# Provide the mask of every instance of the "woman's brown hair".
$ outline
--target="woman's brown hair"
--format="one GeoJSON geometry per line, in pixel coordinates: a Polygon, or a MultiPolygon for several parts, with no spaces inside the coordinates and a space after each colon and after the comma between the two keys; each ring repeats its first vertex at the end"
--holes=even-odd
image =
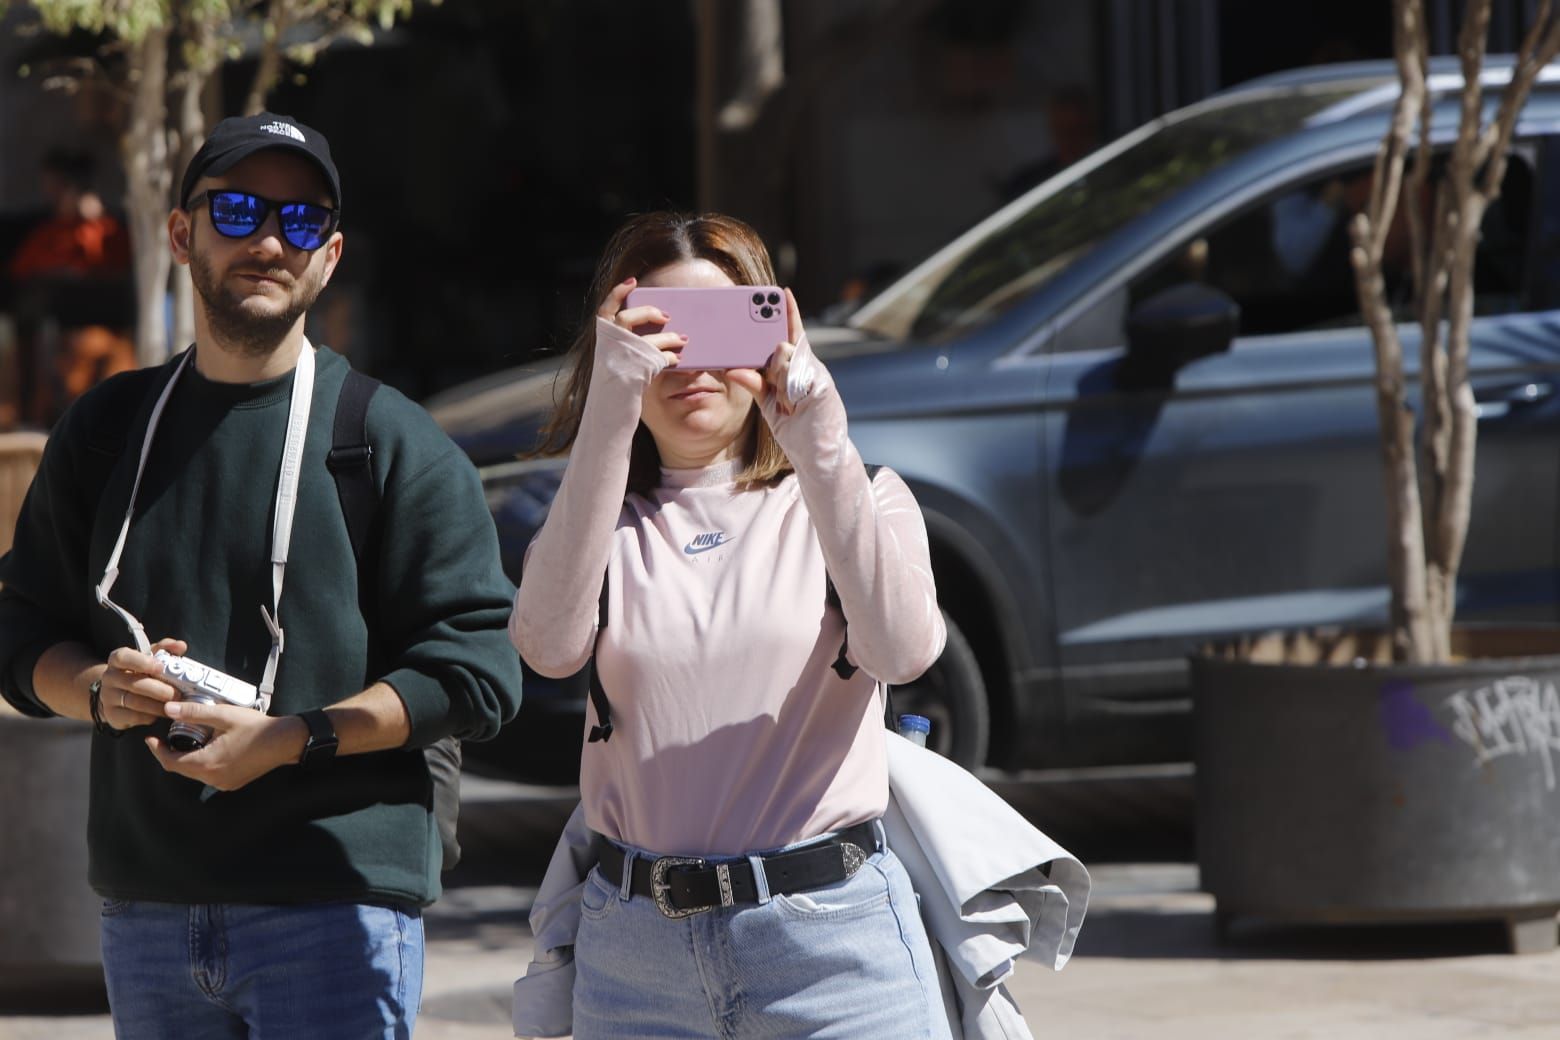
{"type": "MultiPolygon", "coordinates": [[[[775,285],[775,277],[769,253],[757,233],[742,221],[720,214],[693,215],[661,211],[635,216],[617,231],[607,245],[595,271],[581,327],[568,351],[572,361],[562,393],[542,431],[535,455],[555,455],[567,452],[578,435],[593,367],[597,312],[612,289],[631,276],[637,278],[678,262],[700,259],[713,263],[737,285],[775,285]]],[[[758,411],[756,401],[744,435],[738,483],[752,486],[772,483],[793,468],[758,411]]],[[[632,439],[627,491],[645,494],[660,482],[660,456],[648,429],[641,422],[632,439]]]]}

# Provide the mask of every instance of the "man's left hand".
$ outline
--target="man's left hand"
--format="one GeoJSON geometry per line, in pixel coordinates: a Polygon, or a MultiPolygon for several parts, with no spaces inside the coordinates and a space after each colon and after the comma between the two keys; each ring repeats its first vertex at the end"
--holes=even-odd
{"type": "Polygon", "coordinates": [[[164,705],[168,718],[211,728],[213,735],[205,747],[189,752],[176,752],[159,737],[146,737],[147,745],[165,770],[182,775],[223,791],[237,790],[280,766],[297,763],[308,738],[307,726],[296,716],[269,716],[250,709],[229,705],[174,701],[164,705]]]}

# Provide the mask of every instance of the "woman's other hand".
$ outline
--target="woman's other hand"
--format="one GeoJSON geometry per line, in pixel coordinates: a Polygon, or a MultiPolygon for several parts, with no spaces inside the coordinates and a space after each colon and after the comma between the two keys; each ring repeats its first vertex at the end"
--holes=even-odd
{"type": "Polygon", "coordinates": [[[626,298],[637,284],[637,279],[632,277],[613,287],[598,312],[599,317],[639,336],[663,354],[668,368],[676,366],[682,349],[687,344],[687,337],[677,333],[663,331],[671,317],[656,306],[625,307],[626,298]]]}
{"type": "Polygon", "coordinates": [[[756,397],[772,398],[781,415],[791,415],[797,404],[811,392],[817,374],[810,348],[805,345],[805,331],[799,307],[791,290],[785,289],[788,320],[788,341],[778,345],[762,372],[754,370],[732,370],[733,379],[739,378],[756,397]]]}

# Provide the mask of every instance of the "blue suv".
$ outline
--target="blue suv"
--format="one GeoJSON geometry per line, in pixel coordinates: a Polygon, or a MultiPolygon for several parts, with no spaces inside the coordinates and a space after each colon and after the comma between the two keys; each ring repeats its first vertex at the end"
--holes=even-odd
{"type": "MultiPolygon", "coordinates": [[[[851,317],[846,328],[810,330],[848,405],[852,436],[865,459],[895,468],[923,505],[950,639],[944,658],[917,684],[894,691],[896,707],[933,717],[932,744],[964,764],[1013,769],[1185,761],[1191,752],[1185,653],[1197,641],[1264,628],[1368,624],[1386,619],[1384,492],[1377,437],[1372,346],[1357,313],[1345,226],[1370,190],[1373,160],[1398,90],[1389,62],[1303,69],[1255,81],[1146,124],[1015,200],[922,263],[851,317]]],[[[1481,432],[1474,509],[1459,592],[1462,618],[1553,621],[1560,610],[1560,396],[1560,67],[1542,76],[1521,117],[1500,199],[1488,212],[1479,249],[1471,363],[1481,432]]],[[[481,469],[512,575],[556,488],[561,462],[520,459],[551,401],[555,360],[462,387],[428,404],[481,469]]],[[[580,684],[535,682],[497,760],[514,772],[576,764],[584,695],[580,684]]],[[[1417,360],[1405,227],[1393,230],[1386,262],[1389,294],[1400,311],[1411,378],[1417,360]]],[[[1451,145],[1461,78],[1453,61],[1432,64],[1436,147],[1451,145]]],[[[1509,76],[1510,59],[1492,58],[1486,76],[1491,108],[1509,76]]]]}

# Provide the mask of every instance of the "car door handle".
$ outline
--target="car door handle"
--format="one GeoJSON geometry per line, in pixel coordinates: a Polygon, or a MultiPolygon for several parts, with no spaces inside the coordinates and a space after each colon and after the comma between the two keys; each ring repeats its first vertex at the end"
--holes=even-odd
{"type": "Polygon", "coordinates": [[[1531,406],[1552,396],[1555,391],[1554,383],[1529,381],[1476,391],[1477,415],[1478,420],[1494,420],[1510,415],[1514,410],[1531,406]]]}

